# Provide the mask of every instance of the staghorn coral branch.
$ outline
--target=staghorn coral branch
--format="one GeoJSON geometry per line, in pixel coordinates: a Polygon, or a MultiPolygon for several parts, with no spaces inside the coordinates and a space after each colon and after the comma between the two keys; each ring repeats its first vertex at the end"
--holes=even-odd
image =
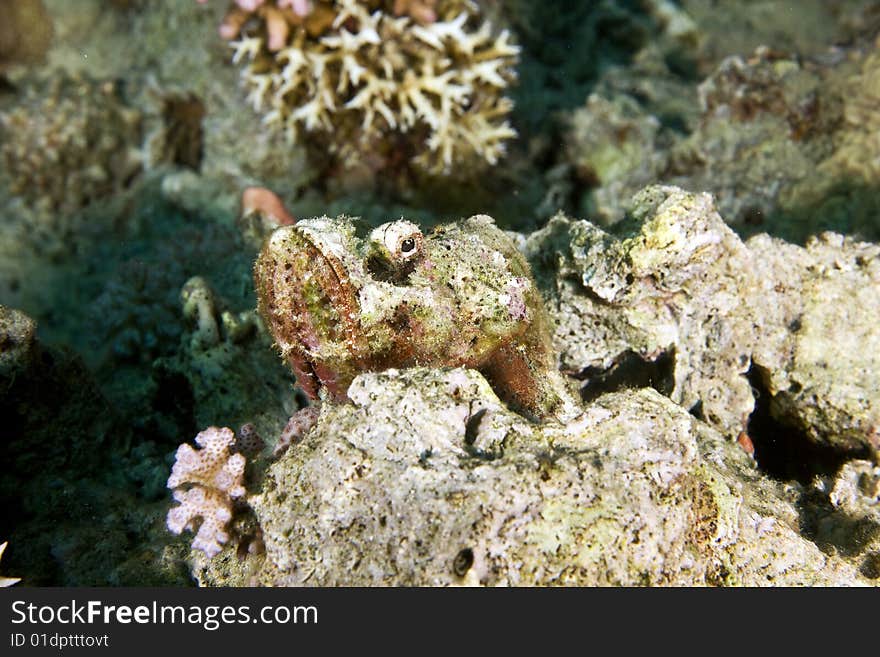
{"type": "Polygon", "coordinates": [[[504,152],[504,141],[517,135],[505,119],[513,104],[502,95],[516,76],[513,68],[520,52],[507,31],[494,32],[488,21],[479,20],[476,5],[460,0],[314,0],[238,0],[224,19],[220,34],[233,42],[233,63],[241,65],[248,103],[263,116],[263,125],[284,134],[293,143],[307,134],[321,134],[318,142],[347,167],[369,161],[381,166],[382,141],[402,146],[401,135],[410,135],[407,156],[414,165],[435,174],[450,174],[457,165],[466,164],[472,168],[495,164],[504,152]]]}

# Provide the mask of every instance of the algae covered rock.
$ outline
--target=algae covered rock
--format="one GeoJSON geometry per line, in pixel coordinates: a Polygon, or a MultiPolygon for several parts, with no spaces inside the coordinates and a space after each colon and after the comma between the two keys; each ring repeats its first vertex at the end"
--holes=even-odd
{"type": "MultiPolygon", "coordinates": [[[[676,188],[650,187],[634,198],[634,227],[618,239],[586,221],[573,222],[559,215],[544,229],[530,236],[525,248],[533,260],[543,251],[558,252],[556,287],[558,296],[553,313],[557,322],[556,337],[564,370],[578,373],[595,383],[599,372],[606,372],[632,354],[645,364],[668,358],[666,382],[654,384],[685,408],[697,410],[715,427],[734,437],[744,427],[753,408],[751,386],[744,375],[749,370],[754,328],[751,314],[743,311],[743,297],[758,284],[749,271],[749,254],[740,240],[719,216],[709,195],[690,194],[676,188]]],[[[595,394],[587,388],[584,395],[595,394]]]]}
{"type": "Polygon", "coordinates": [[[774,285],[755,310],[773,307],[778,313],[760,342],[753,361],[760,367],[761,381],[772,396],[772,411],[817,442],[824,442],[845,450],[869,449],[874,454],[880,453],[880,392],[877,385],[880,361],[880,246],[857,241],[834,233],[824,233],[806,244],[806,248],[790,247],[765,236],[757,236],[747,242],[757,268],[774,285]]]}
{"type": "Polygon", "coordinates": [[[665,398],[650,389],[604,395],[573,422],[532,425],[503,406],[482,376],[471,370],[412,369],[359,375],[350,388],[351,405],[325,405],[315,429],[268,470],[260,493],[250,499],[262,532],[266,554],[236,558],[229,549],[212,561],[197,556],[195,573],[202,584],[372,585],[685,584],[856,584],[864,581],[853,567],[823,552],[797,534],[797,510],[783,501],[777,486],[758,475],[742,450],[665,398]]]}

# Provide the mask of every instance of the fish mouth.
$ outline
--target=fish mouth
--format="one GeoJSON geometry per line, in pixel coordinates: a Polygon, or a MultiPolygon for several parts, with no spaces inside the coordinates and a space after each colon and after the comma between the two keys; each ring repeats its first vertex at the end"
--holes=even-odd
{"type": "Polygon", "coordinates": [[[357,292],[349,274],[351,263],[345,262],[346,248],[340,242],[340,229],[332,220],[311,220],[277,229],[267,240],[255,264],[254,275],[259,310],[304,392],[314,400],[323,386],[333,398],[344,400],[349,383],[358,370],[359,361],[366,356],[363,332],[359,320],[360,309],[357,292]]]}

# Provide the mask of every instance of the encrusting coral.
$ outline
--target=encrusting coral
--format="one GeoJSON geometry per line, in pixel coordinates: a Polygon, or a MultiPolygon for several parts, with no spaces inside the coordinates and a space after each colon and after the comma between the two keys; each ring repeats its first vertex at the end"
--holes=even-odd
{"type": "Polygon", "coordinates": [[[247,99],[268,126],[283,132],[291,142],[301,141],[305,133],[347,166],[367,160],[378,170],[384,161],[400,159],[400,152],[420,169],[445,175],[463,164],[473,168],[496,163],[505,151],[505,142],[516,134],[506,119],[513,103],[502,94],[512,81],[519,48],[510,42],[507,30],[494,34],[491,25],[480,17],[474,4],[459,0],[420,1],[382,0],[326,0],[309,4],[279,0],[272,2],[238,2],[221,26],[221,35],[233,41],[233,62],[244,64],[243,78],[249,91],[247,99]]]}
{"type": "Polygon", "coordinates": [[[177,451],[175,463],[167,484],[173,491],[174,500],[180,504],[169,510],[167,517],[167,528],[175,534],[179,534],[185,529],[194,529],[196,518],[203,518],[191,546],[210,556],[217,555],[229,538],[225,525],[232,519],[233,500],[245,496],[244,480],[245,458],[242,454],[230,452],[235,442],[235,433],[229,428],[210,427],[196,435],[195,442],[203,448],[197,451],[187,444],[181,444],[177,451]]]}

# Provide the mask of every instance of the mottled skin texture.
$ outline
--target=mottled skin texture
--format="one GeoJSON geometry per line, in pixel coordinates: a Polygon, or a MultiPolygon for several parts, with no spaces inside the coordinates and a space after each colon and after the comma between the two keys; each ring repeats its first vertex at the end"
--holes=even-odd
{"type": "Polygon", "coordinates": [[[352,219],[316,217],[276,229],[266,241],[254,269],[260,311],[286,361],[291,365],[303,389],[315,399],[322,388],[331,399],[344,400],[350,382],[360,372],[419,366],[463,366],[479,370],[490,381],[497,393],[515,409],[533,418],[571,414],[576,405],[556,367],[541,296],[534,283],[526,260],[490,217],[483,215],[438,227],[424,236],[415,225],[403,220],[380,226],[365,239],[357,237],[352,219]]]}

